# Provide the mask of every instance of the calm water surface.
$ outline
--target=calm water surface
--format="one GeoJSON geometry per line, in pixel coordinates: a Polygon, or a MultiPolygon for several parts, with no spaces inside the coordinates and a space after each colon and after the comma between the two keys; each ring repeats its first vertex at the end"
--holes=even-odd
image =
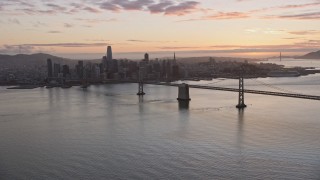
{"type": "Polygon", "coordinates": [[[281,62],[279,58],[272,58],[274,59],[270,59],[267,61],[262,61],[265,63],[274,63],[282,65],[285,65],[287,67],[314,67],[318,69],[320,68],[320,60],[310,59],[302,59],[286,58],[282,58],[281,62]]]}
{"type": "MultiPolygon", "coordinates": [[[[145,87],[147,95],[142,98],[136,96],[137,84],[107,85],[91,86],[86,90],[76,87],[65,89],[56,88],[50,89],[41,88],[30,90],[8,90],[4,87],[0,87],[0,179],[291,179],[320,179],[320,102],[316,101],[281,97],[245,94],[245,99],[248,106],[242,113],[235,108],[238,93],[196,89],[190,89],[192,100],[187,108],[176,101],[177,95],[177,87],[170,87],[149,85],[145,87]]],[[[267,78],[258,80],[291,90],[320,95],[319,75],[295,78],[267,78]]],[[[259,89],[263,87],[246,81],[251,88],[259,89]]],[[[219,80],[192,82],[205,85],[219,80]]],[[[236,86],[237,82],[224,81],[225,85],[236,86]]]]}

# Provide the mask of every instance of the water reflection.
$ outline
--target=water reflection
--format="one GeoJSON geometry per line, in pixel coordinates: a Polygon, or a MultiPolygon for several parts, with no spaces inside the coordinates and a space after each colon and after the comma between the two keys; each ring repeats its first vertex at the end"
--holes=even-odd
{"type": "Polygon", "coordinates": [[[139,97],[135,96],[135,84],[90,86],[87,90],[76,87],[64,90],[55,88],[45,90],[45,96],[42,96],[38,89],[21,91],[15,90],[9,91],[1,89],[0,96],[0,133],[0,179],[23,179],[24,177],[37,178],[40,174],[43,179],[80,179],[88,176],[88,171],[93,180],[103,177],[107,179],[149,179],[153,177],[160,177],[164,179],[213,179],[259,179],[319,179],[319,146],[319,114],[317,102],[304,100],[279,99],[280,97],[268,97],[257,95],[247,95],[248,101],[254,102],[255,106],[238,112],[233,106],[236,96],[230,96],[229,92],[214,93],[203,90],[194,90],[194,100],[187,102],[179,102],[175,100],[177,91],[174,87],[158,86],[151,89],[147,96],[139,97]]]}
{"type": "Polygon", "coordinates": [[[242,152],[244,131],[243,129],[244,127],[244,119],[245,121],[244,114],[244,109],[239,109],[238,112],[238,130],[236,136],[237,134],[237,142],[236,140],[237,145],[237,149],[239,149],[240,154],[238,155],[242,156],[242,152]]]}
{"type": "Polygon", "coordinates": [[[143,112],[143,108],[144,104],[143,106],[144,98],[143,97],[145,96],[138,96],[139,100],[139,113],[142,114],[143,112]]]}
{"type": "Polygon", "coordinates": [[[139,104],[143,103],[143,97],[145,96],[138,96],[139,100],[139,104]]]}
{"type": "Polygon", "coordinates": [[[190,116],[189,105],[189,101],[178,101],[179,107],[179,129],[177,133],[179,136],[180,137],[184,138],[188,138],[189,135],[190,137],[189,126],[189,120],[190,116]]]}
{"type": "Polygon", "coordinates": [[[242,143],[243,130],[244,122],[244,109],[239,109],[238,112],[238,135],[237,133],[238,141],[236,142],[241,143],[242,143]]]}
{"type": "Polygon", "coordinates": [[[243,152],[243,147],[244,147],[243,143],[244,133],[244,119],[245,121],[244,114],[244,109],[239,109],[238,112],[238,130],[236,136],[236,148],[238,151],[238,166],[240,174],[239,175],[240,179],[246,179],[246,177],[244,177],[246,168],[246,161],[245,152],[243,152]]]}
{"type": "Polygon", "coordinates": [[[48,100],[49,108],[50,110],[53,106],[54,102],[52,101],[54,101],[53,96],[53,90],[52,89],[48,89],[48,100]]]}

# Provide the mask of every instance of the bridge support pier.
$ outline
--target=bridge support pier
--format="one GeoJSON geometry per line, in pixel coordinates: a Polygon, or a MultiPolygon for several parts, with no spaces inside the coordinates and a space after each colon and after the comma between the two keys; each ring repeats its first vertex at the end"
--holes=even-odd
{"type": "Polygon", "coordinates": [[[139,96],[141,96],[145,95],[143,88],[143,78],[144,68],[145,67],[141,66],[139,68],[139,75],[138,73],[139,81],[138,91],[137,95],[139,96]]]}
{"type": "Polygon", "coordinates": [[[143,90],[143,82],[139,82],[138,92],[137,95],[141,96],[145,95],[144,91],[143,90]]]}
{"type": "Polygon", "coordinates": [[[189,94],[189,85],[184,83],[178,86],[179,91],[178,89],[178,96],[177,100],[180,101],[189,101],[191,100],[189,94]]]}
{"type": "Polygon", "coordinates": [[[247,107],[244,102],[244,81],[243,77],[239,77],[239,94],[238,105],[235,107],[239,109],[243,109],[247,107]]]}

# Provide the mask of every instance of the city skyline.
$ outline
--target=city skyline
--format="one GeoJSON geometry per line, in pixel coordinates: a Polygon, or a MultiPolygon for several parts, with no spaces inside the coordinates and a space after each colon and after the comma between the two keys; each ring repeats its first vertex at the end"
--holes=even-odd
{"type": "Polygon", "coordinates": [[[5,0],[0,3],[0,21],[1,25],[0,32],[3,36],[0,41],[0,54],[34,53],[43,52],[57,55],[74,56],[78,54],[103,53],[108,45],[112,45],[114,49],[114,54],[130,52],[181,52],[179,55],[185,52],[204,52],[219,56],[264,57],[278,55],[281,50],[286,55],[299,55],[319,49],[320,45],[319,35],[320,28],[317,22],[320,18],[319,8],[320,0],[303,0],[299,1],[271,0],[230,0],[226,1],[218,0],[213,1],[205,0],[186,1],[168,0],[164,1],[150,0],[112,0],[98,1],[82,0],[74,2],[60,0],[52,2],[35,0],[29,1],[19,0],[11,1],[5,0]]]}

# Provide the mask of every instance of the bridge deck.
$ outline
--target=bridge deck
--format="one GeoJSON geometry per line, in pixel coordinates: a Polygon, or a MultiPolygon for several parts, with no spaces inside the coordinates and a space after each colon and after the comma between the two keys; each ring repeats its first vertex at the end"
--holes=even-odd
{"type": "MultiPolygon", "coordinates": [[[[293,98],[297,98],[315,100],[320,100],[320,96],[308,95],[301,94],[287,93],[275,92],[271,91],[267,91],[253,90],[245,89],[244,91],[245,93],[258,94],[276,96],[289,97],[293,98]]],[[[189,83],[189,87],[192,88],[205,89],[214,90],[227,91],[238,92],[239,90],[240,89],[233,88],[229,88],[210,86],[194,85],[190,85],[189,83]]],[[[158,85],[175,86],[179,86],[179,84],[165,83],[145,83],[148,84],[158,85]]]]}

